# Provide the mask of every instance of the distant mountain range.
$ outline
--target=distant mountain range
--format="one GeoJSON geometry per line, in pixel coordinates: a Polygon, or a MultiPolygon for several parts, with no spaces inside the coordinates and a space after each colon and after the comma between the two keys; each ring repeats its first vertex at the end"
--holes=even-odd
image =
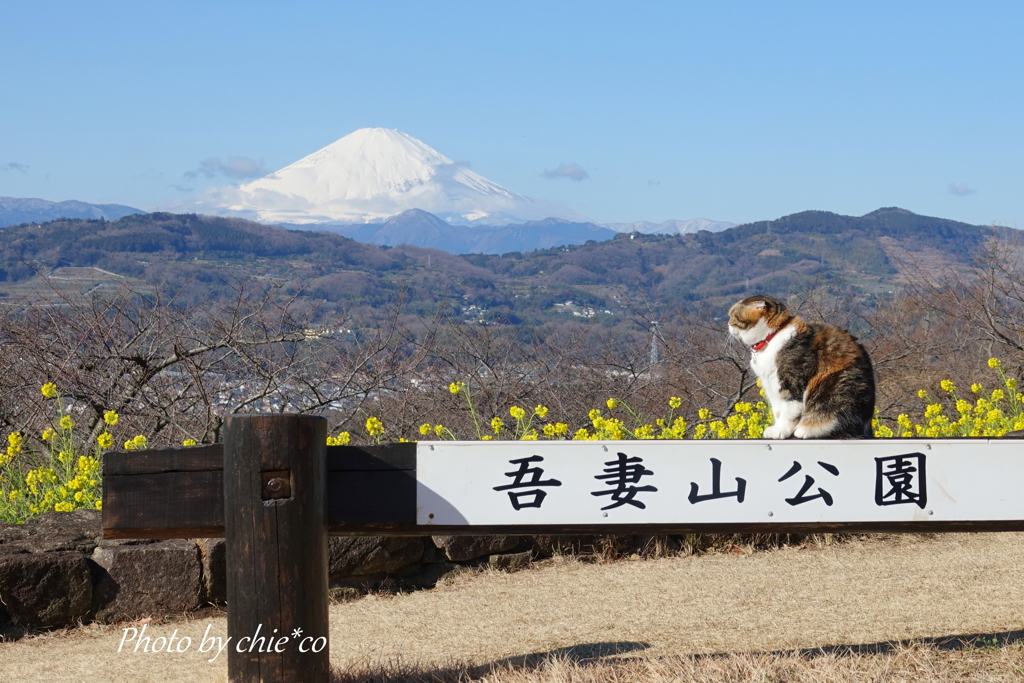
{"type": "MultiPolygon", "coordinates": [[[[686,221],[666,221],[660,224],[645,222],[603,225],[553,218],[508,225],[465,225],[451,224],[432,214],[419,209],[411,209],[381,222],[349,224],[327,223],[277,224],[285,228],[334,232],[364,243],[388,246],[408,245],[440,249],[453,253],[474,253],[499,254],[518,251],[522,252],[610,239],[622,232],[640,232],[650,234],[689,234],[702,230],[719,231],[731,227],[735,224],[697,219],[686,221]]],[[[115,204],[99,205],[76,201],[55,202],[39,199],[0,198],[0,228],[25,223],[41,223],[66,218],[117,220],[127,215],[147,213],[139,209],[115,204]]]]}
{"type": "Polygon", "coordinates": [[[285,227],[325,230],[339,234],[364,243],[388,246],[408,245],[439,249],[455,254],[472,253],[499,254],[511,252],[523,252],[573,244],[583,244],[591,240],[601,241],[612,239],[618,232],[590,223],[581,223],[553,218],[519,224],[500,226],[475,226],[453,225],[430,213],[413,208],[383,222],[359,225],[302,225],[285,227]]]}
{"type": "Polygon", "coordinates": [[[585,217],[553,202],[520,195],[472,171],[463,163],[456,162],[419,140],[398,130],[379,128],[362,128],[271,174],[240,186],[215,188],[200,195],[193,203],[171,208],[210,214],[238,216],[268,223],[308,224],[335,223],[380,223],[411,208],[432,213],[453,224],[485,224],[496,225],[541,220],[551,217],[576,222],[587,222],[585,217]]]}
{"type": "Polygon", "coordinates": [[[701,219],[655,223],[642,222],[596,226],[589,219],[559,204],[518,194],[470,170],[465,163],[455,162],[421,141],[399,130],[364,127],[277,171],[237,187],[212,188],[193,200],[169,207],[172,211],[241,217],[273,224],[331,230],[377,244],[406,243],[432,247],[440,239],[457,251],[488,253],[546,247],[558,243],[564,244],[592,238],[594,229],[602,227],[615,232],[682,234],[703,230],[718,231],[734,224],[701,219]],[[473,226],[483,228],[482,234],[442,230],[429,215],[451,226],[473,226]],[[358,225],[373,226],[360,231],[358,225]]]}
{"type": "Polygon", "coordinates": [[[327,230],[365,243],[390,246],[405,244],[439,249],[458,254],[470,253],[497,254],[528,251],[611,239],[621,233],[638,232],[646,234],[692,234],[702,230],[717,232],[734,226],[734,224],[697,219],[686,221],[666,221],[660,224],[645,222],[604,225],[553,218],[510,225],[453,225],[430,213],[417,209],[411,209],[380,223],[340,225],[336,224],[281,224],[289,228],[327,230]]]}
{"type": "Polygon", "coordinates": [[[685,234],[692,234],[702,231],[719,232],[735,226],[734,223],[697,218],[688,220],[669,220],[659,223],[654,223],[646,221],[641,221],[630,223],[620,223],[604,224],[603,227],[611,229],[617,232],[637,232],[647,234],[664,234],[668,235],[685,234]]]}
{"type": "MultiPolygon", "coordinates": [[[[617,234],[611,239],[530,251],[455,255],[437,248],[364,244],[331,232],[287,229],[231,218],[161,213],[127,216],[116,221],[70,219],[0,229],[0,306],[23,306],[48,289],[38,278],[53,268],[88,267],[181,290],[179,296],[207,300],[236,295],[229,283],[249,278],[283,284],[287,293],[299,292],[318,319],[362,311],[372,318],[374,310],[401,302],[405,311],[429,316],[441,305],[453,306],[472,322],[523,324],[593,315],[611,325],[629,316],[628,300],[641,301],[657,315],[669,314],[684,303],[703,300],[722,312],[735,299],[761,292],[781,297],[819,285],[851,294],[866,305],[915,278],[915,267],[936,273],[964,268],[991,236],[1019,234],[1013,229],[971,225],[887,207],[857,218],[814,210],[720,231],[678,235],[617,234]]],[[[432,222],[438,240],[457,238],[441,230],[453,227],[434,217],[412,214],[383,224],[392,238],[400,242],[403,220],[432,222]]]]}
{"type": "MultiPolygon", "coordinates": [[[[236,217],[292,228],[332,231],[366,243],[390,246],[402,244],[442,249],[454,253],[501,254],[612,239],[616,233],[689,234],[705,230],[715,232],[734,226],[730,223],[702,219],[623,223],[601,226],[557,203],[522,196],[470,170],[465,163],[456,162],[402,131],[380,128],[362,128],[275,172],[239,186],[213,188],[173,206],[174,212],[236,217]]],[[[0,198],[0,226],[68,218],[102,218],[110,220],[141,211],[125,206],[0,198]]]]}
{"type": "Polygon", "coordinates": [[[91,204],[74,200],[56,202],[41,199],[27,198],[0,197],[0,227],[25,223],[38,223],[52,221],[61,218],[75,218],[116,220],[130,214],[141,214],[146,212],[131,207],[115,204],[91,204]]]}

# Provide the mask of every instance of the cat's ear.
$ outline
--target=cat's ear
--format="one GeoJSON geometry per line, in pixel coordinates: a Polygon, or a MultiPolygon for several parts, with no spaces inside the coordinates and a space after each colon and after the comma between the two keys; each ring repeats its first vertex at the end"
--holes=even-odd
{"type": "Polygon", "coordinates": [[[762,309],[766,307],[766,302],[762,301],[756,301],[751,304],[752,309],[753,308],[758,309],[762,309]]]}

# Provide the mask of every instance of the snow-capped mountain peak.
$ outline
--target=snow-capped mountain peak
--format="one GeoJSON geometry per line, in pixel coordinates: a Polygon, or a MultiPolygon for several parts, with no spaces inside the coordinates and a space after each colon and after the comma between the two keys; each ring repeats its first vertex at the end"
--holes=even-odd
{"type": "Polygon", "coordinates": [[[670,235],[683,234],[692,234],[702,231],[719,232],[733,227],[737,224],[723,221],[717,221],[700,218],[685,220],[668,220],[657,224],[646,221],[641,221],[630,223],[621,223],[605,224],[604,227],[620,232],[637,232],[651,234],[666,234],[670,235]]]}
{"type": "Polygon", "coordinates": [[[420,141],[398,130],[381,128],[363,128],[268,176],[242,186],[243,190],[254,192],[262,188],[288,191],[324,201],[335,199],[340,189],[345,199],[361,199],[408,192],[428,183],[441,173],[449,172],[453,181],[469,188],[511,197],[511,192],[467,169],[456,166],[452,160],[420,141]]]}
{"type": "Polygon", "coordinates": [[[366,223],[379,221],[411,209],[420,209],[435,214],[452,223],[503,223],[537,220],[552,216],[580,221],[586,218],[556,204],[519,195],[457,163],[419,140],[398,130],[381,128],[362,128],[271,174],[236,188],[220,188],[211,199],[227,212],[252,216],[267,222],[308,223],[366,223]]]}

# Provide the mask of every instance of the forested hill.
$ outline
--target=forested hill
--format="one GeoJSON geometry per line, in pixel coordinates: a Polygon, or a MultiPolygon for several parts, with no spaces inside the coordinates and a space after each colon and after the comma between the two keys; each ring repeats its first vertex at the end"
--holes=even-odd
{"type": "Polygon", "coordinates": [[[127,216],[116,221],[63,219],[46,223],[11,226],[0,231],[0,281],[15,281],[32,277],[37,269],[65,266],[95,266],[123,275],[140,276],[146,271],[146,266],[162,262],[285,259],[300,259],[311,265],[374,270],[386,270],[396,267],[395,259],[378,247],[363,244],[329,233],[287,230],[238,219],[186,214],[153,213],[127,216]]]}
{"type": "Polygon", "coordinates": [[[820,283],[861,293],[865,301],[899,286],[901,262],[931,269],[967,267],[975,251],[992,235],[1013,232],[1005,228],[980,227],[889,208],[858,217],[811,211],[714,233],[706,232],[683,236],[624,234],[608,241],[522,253],[455,256],[439,250],[407,246],[390,248],[363,244],[333,233],[283,229],[237,219],[161,213],[129,216],[116,220],[65,220],[0,229],[0,294],[8,305],[27,300],[25,283],[58,268],[90,266],[153,284],[189,284],[216,294],[223,281],[250,276],[303,285],[302,294],[319,301],[324,315],[355,308],[387,306],[402,298],[406,310],[427,313],[443,301],[456,301],[468,320],[528,322],[573,312],[613,321],[628,301],[643,300],[658,311],[701,299],[721,306],[741,296],[761,292],[782,296],[820,283]]]}

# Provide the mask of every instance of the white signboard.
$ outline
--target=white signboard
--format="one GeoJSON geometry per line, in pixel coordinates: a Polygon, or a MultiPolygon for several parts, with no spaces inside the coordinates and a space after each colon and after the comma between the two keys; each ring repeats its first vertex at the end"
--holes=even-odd
{"type": "Polygon", "coordinates": [[[763,522],[786,523],[848,522],[1024,520],[1024,442],[1017,440],[907,440],[771,441],[451,442],[420,443],[417,447],[417,525],[551,525],[735,523],[763,522]]]}

